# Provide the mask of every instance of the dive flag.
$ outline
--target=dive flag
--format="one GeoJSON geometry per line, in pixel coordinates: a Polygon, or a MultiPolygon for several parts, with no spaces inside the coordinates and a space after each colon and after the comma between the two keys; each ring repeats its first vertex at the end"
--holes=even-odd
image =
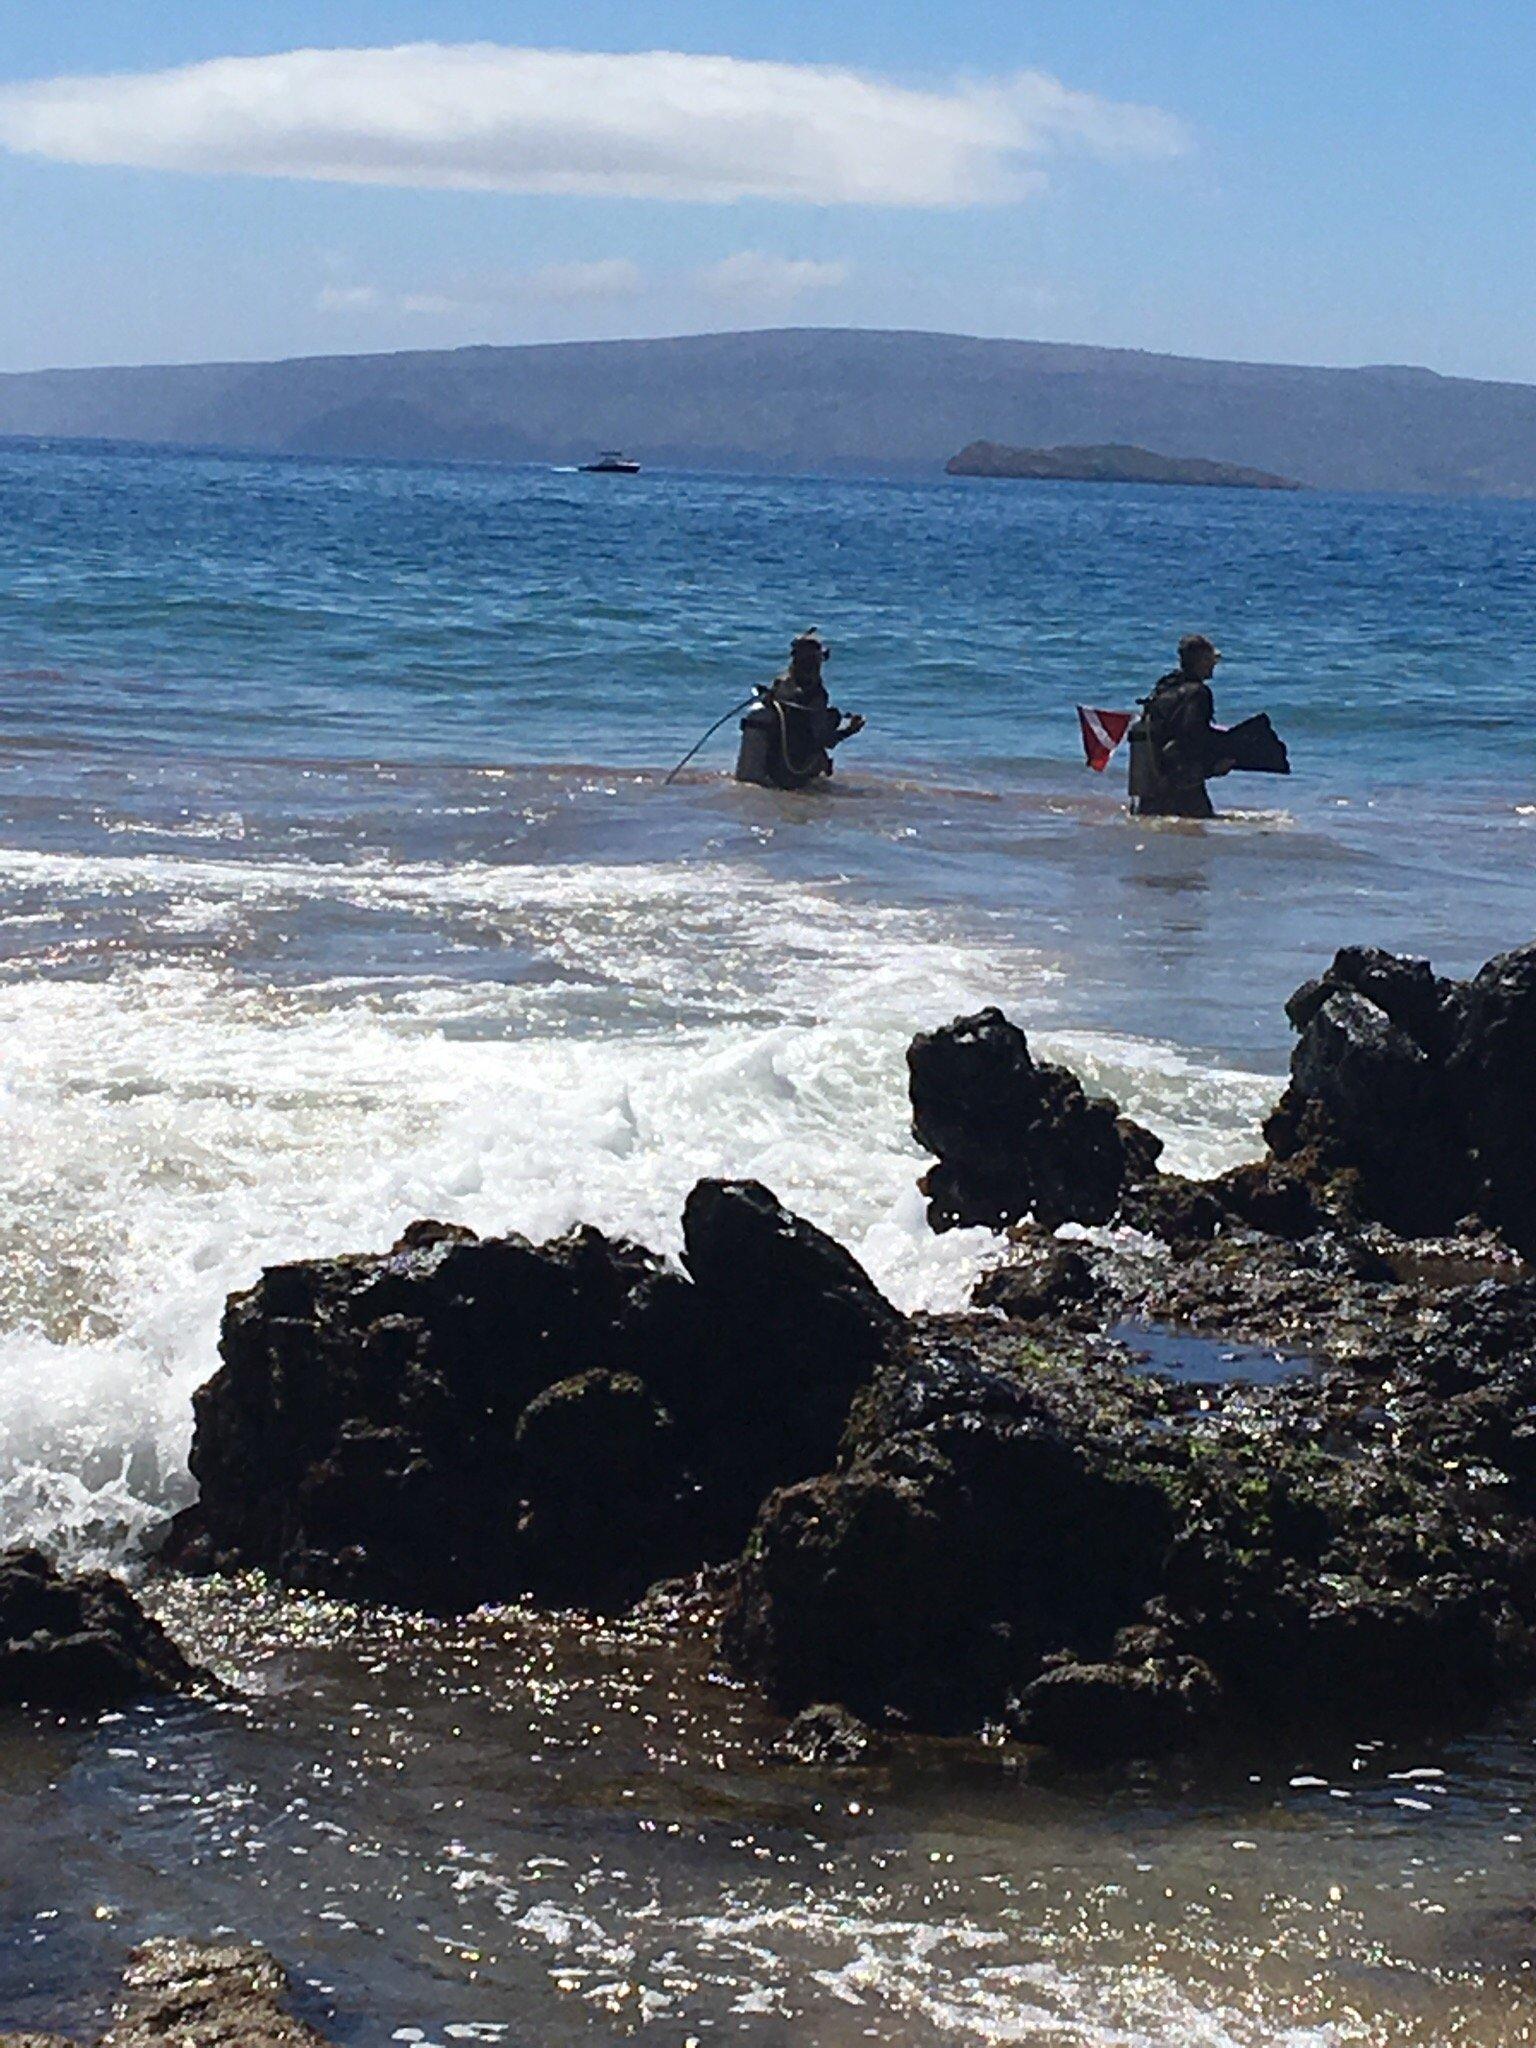
{"type": "Polygon", "coordinates": [[[1124,738],[1133,718],[1133,713],[1092,709],[1078,705],[1077,710],[1087,764],[1095,772],[1104,772],[1116,748],[1124,738]]]}

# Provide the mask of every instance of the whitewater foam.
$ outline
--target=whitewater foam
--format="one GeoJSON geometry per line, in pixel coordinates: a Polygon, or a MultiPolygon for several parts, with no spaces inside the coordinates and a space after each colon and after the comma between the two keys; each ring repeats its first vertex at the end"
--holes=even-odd
{"type": "MultiPolygon", "coordinates": [[[[127,904],[139,930],[129,954],[13,962],[0,996],[5,1063],[0,1090],[0,1528],[79,1558],[119,1558],[189,1492],[190,1393],[213,1370],[222,1302],[272,1260],[385,1245],[413,1218],[429,1214],[542,1239],[581,1219],[676,1252],[683,1196],[700,1175],[754,1176],[845,1243],[903,1308],[960,1306],[996,1242],[985,1232],[929,1233],[906,1109],[904,1050],[914,1028],[999,998],[1028,1022],[1030,995],[1060,980],[1056,964],[955,942],[934,914],[847,906],[824,889],[765,885],[722,866],[576,867],[341,865],[6,854],[0,883],[76,907],[83,928],[103,903],[127,904]],[[301,938],[308,918],[387,902],[417,913],[446,950],[318,978],[262,978],[274,935],[301,938]],[[451,954],[471,949],[481,972],[465,977],[451,954]],[[513,962],[505,980],[483,971],[501,950],[513,962]]],[[[1205,1169],[1243,1153],[1264,1084],[1137,1041],[1042,1036],[1172,1138],[1171,1163],[1205,1169]]]]}

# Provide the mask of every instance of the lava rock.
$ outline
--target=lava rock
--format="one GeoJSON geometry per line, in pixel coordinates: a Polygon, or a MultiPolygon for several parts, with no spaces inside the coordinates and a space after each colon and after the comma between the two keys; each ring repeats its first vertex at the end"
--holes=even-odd
{"type": "Polygon", "coordinates": [[[1286,1100],[1292,1122],[1288,1130],[1281,1110],[1266,1123],[1266,1134],[1278,1155],[1313,1144],[1326,1172],[1352,1177],[1351,1205],[1409,1234],[1442,1228],[1464,1209],[1470,1192],[1459,1134],[1444,1113],[1444,1073],[1429,1054],[1366,996],[1348,987],[1329,992],[1312,1012],[1295,1049],[1286,1100]]]}
{"type": "Polygon", "coordinates": [[[1450,1050],[1458,1033],[1461,992],[1457,983],[1434,974],[1428,961],[1397,956],[1376,947],[1347,947],[1339,950],[1326,974],[1297,990],[1286,1004],[1286,1015],[1296,1030],[1303,1033],[1329,994],[1340,988],[1356,991],[1433,1058],[1443,1058],[1450,1050]]]}
{"type": "Polygon", "coordinates": [[[1450,1086],[1461,1111],[1473,1172],[1472,1209],[1527,1256],[1536,1256],[1536,944],[1532,944],[1493,959],[1460,988],[1460,1028],[1446,1068],[1450,1086]]]}
{"type": "Polygon", "coordinates": [[[684,1519],[691,1482],[680,1461],[675,1423],[635,1375],[593,1369],[544,1390],[522,1412],[515,1435],[522,1478],[532,1591],[548,1605],[589,1603],[610,1610],[631,1606],[653,1584],[683,1570],[692,1559],[684,1519]],[[627,1533],[623,1546],[612,1542],[615,1527],[627,1533]]]}
{"type": "Polygon", "coordinates": [[[848,1254],[755,1183],[701,1182],[685,1212],[688,1273],[635,1245],[585,1228],[538,1247],[518,1237],[484,1238],[438,1223],[413,1226],[388,1253],[277,1265],[226,1306],[219,1371],[196,1395],[192,1463],[201,1497],[174,1525],[165,1560],[192,1569],[262,1566],[295,1585],[444,1612],[525,1595],[600,1608],[629,1604],[651,1580],[733,1556],[767,1493],[832,1462],[851,1397],[902,1338],[904,1322],[848,1254]]]}
{"type": "Polygon", "coordinates": [[[1518,1251],[1536,1253],[1536,1088],[1536,944],[1496,957],[1464,984],[1434,976],[1426,962],[1406,960],[1372,949],[1343,949],[1323,976],[1296,992],[1286,1009],[1299,1034],[1287,1089],[1264,1127],[1273,1154],[1320,1190],[1327,1207],[1378,1220],[1409,1236],[1453,1233],[1472,1217],[1501,1231],[1518,1251]]]}
{"type": "Polygon", "coordinates": [[[991,1308],[1018,1320],[1034,1320],[1093,1303],[1100,1290],[1093,1263],[1079,1248],[1047,1242],[1024,1247],[1004,1264],[987,1272],[977,1284],[972,1299],[976,1308],[991,1308]]]}
{"type": "Polygon", "coordinates": [[[781,1491],[766,1504],[741,1563],[724,1627],[726,1649],[786,1711],[831,1698],[874,1721],[896,1713],[920,1727],[967,1733],[987,1720],[1062,1646],[1102,1652],[1155,1589],[1174,1526],[1162,1490],[1111,1466],[1024,1387],[942,1358],[931,1375],[917,1361],[882,1378],[861,1402],[839,1471],[781,1491]]]}
{"type": "Polygon", "coordinates": [[[1177,1175],[1160,1173],[1125,1190],[1117,1216],[1118,1222],[1172,1244],[1205,1243],[1215,1238],[1230,1221],[1230,1212],[1212,1185],[1177,1175]]]}
{"type": "Polygon", "coordinates": [[[0,1553],[0,1704],[94,1711],[148,1696],[193,1691],[209,1679],[187,1661],[158,1622],[146,1614],[122,1582],[104,1571],[65,1575],[37,1550],[19,1548],[0,1553]]]}
{"type": "Polygon", "coordinates": [[[1209,1183],[1209,1193],[1220,1206],[1228,1222],[1241,1224],[1268,1236],[1294,1240],[1306,1239],[1330,1227],[1334,1219],[1307,1177],[1271,1159],[1235,1167],[1209,1183]]]}
{"type": "MultiPolygon", "coordinates": [[[[1329,1371],[1276,1383],[1191,1387],[1130,1369],[1059,1326],[935,1317],[915,1333],[903,1364],[885,1367],[854,1402],[837,1468],[766,1501],[729,1593],[721,1636],[728,1655],[786,1711],[832,1699],[868,1720],[942,1732],[974,1731],[996,1720],[1081,1761],[1363,1725],[1424,1725],[1478,1714],[1536,1677],[1536,1282],[1454,1288],[1430,1307],[1393,1282],[1375,1282],[1415,1308],[1384,1381],[1329,1371]]],[[[1251,1245],[1232,1238],[1234,1266],[1251,1258],[1251,1245]]]]}
{"type": "Polygon", "coordinates": [[[833,1702],[810,1705],[794,1717],[774,1744],[770,1754],[778,1760],[822,1768],[854,1767],[874,1761],[884,1747],[880,1737],[857,1717],[833,1702]]]}
{"type": "Polygon", "coordinates": [[[705,1180],[692,1189],[684,1208],[684,1256],[704,1337],[683,1385],[676,1370],[658,1376],[664,1398],[683,1426],[693,1469],[704,1475],[731,1551],[740,1549],[762,1500],[776,1487],[824,1470],[834,1461],[851,1401],[881,1363],[901,1350],[906,1324],[848,1252],[816,1227],[788,1212],[760,1182],[705,1180]]]}
{"type": "MultiPolygon", "coordinates": [[[[324,2038],[290,2011],[290,1981],[282,1968],[267,1951],[247,1943],[159,1938],[131,1952],[111,2026],[98,2048],[325,2048],[324,2038]]],[[[0,2048],[26,2048],[39,2042],[50,2048],[55,2037],[0,2034],[0,2048]]]]}
{"type": "Polygon", "coordinates": [[[1087,1764],[1155,1756],[1192,1745],[1216,1720],[1222,1705],[1221,1687],[1208,1666],[1199,1658],[1180,1654],[1155,1629],[1133,1628],[1121,1632],[1112,1657],[1100,1662],[1084,1662],[1068,1656],[1054,1661],[1025,1688],[1014,1721],[1016,1732],[1073,1762],[1087,1764]]]}
{"type": "Polygon", "coordinates": [[[929,1199],[928,1219],[935,1230],[974,1225],[1001,1228],[1029,1215],[1048,1229],[1066,1221],[1103,1222],[1113,1216],[1126,1185],[1151,1175],[1162,1142],[1126,1118],[1108,1098],[1090,1097],[1068,1069],[1033,1060],[1024,1033],[994,1007],[914,1038],[907,1054],[914,1136],[938,1160],[921,1184],[929,1199]]]}

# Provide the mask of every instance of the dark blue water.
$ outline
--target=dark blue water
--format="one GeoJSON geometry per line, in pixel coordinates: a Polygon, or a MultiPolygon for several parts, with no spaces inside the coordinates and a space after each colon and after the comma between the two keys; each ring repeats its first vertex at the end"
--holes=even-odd
{"type": "Polygon", "coordinates": [[[940,480],[930,485],[657,475],[628,479],[473,466],[373,465],[8,447],[0,451],[0,624],[6,720],[19,735],[216,754],[464,762],[527,760],[657,764],[780,662],[791,629],[818,622],[835,642],[838,693],[871,714],[862,765],[886,774],[961,770],[978,782],[1030,774],[1075,789],[1073,702],[1130,703],[1166,665],[1180,631],[1210,629],[1227,652],[1223,699],[1234,714],[1267,705],[1292,741],[1311,794],[1356,794],[1442,781],[1510,794],[1512,775],[1532,787],[1525,743],[1536,640],[1536,507],[1518,504],[940,480]]]}

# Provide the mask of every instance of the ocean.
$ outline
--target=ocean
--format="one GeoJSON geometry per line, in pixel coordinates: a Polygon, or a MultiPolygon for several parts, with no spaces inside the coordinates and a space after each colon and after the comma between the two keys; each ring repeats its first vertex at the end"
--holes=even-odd
{"type": "MultiPolygon", "coordinates": [[[[941,480],[920,484],[302,461],[0,443],[0,1531],[119,1566],[189,1493],[190,1392],[212,1371],[222,1301],[271,1259],[382,1246],[417,1215],[542,1237],[581,1219],[673,1249],[683,1195],[700,1174],[753,1175],[848,1244],[902,1307],[958,1307],[995,1248],[985,1232],[928,1233],[906,1107],[904,1051],[913,1032],[990,1001],[1166,1139],[1171,1166],[1209,1172],[1254,1154],[1289,1051],[1283,1000],[1342,943],[1378,942],[1463,972],[1534,930],[1536,505],[941,480]],[[1132,707],[1195,628],[1222,644],[1219,715],[1271,712],[1296,773],[1225,780],[1213,825],[1127,819],[1122,772],[1084,769],[1073,706],[1132,707]],[[733,720],[669,787],[665,771],[814,624],[832,643],[832,697],[869,720],[824,791],[788,797],[732,784],[733,720]]],[[[130,1932],[215,1918],[265,1934],[360,2041],[598,2038],[1268,2044],[1525,2040],[1526,1720],[1425,1764],[1374,1729],[1343,1759],[1276,1758],[1272,1775],[1180,1803],[1164,1786],[1087,1798],[931,1764],[864,1795],[765,1779],[747,1702],[695,1672],[658,1676],[655,1645],[516,1623],[408,1640],[387,1677],[375,1622],[303,1618],[267,1597],[182,1618],[257,1696],[237,1714],[156,1712],[91,1740],[41,1731],[5,1754],[0,1801],[64,1857],[63,1888],[30,1852],[0,1852],[1,2019],[89,2015],[130,1932]],[[651,1684],[682,1730],[649,1791],[625,1715],[651,1684]],[[548,1696],[562,1730],[528,1733],[529,1702],[548,1696]],[[604,1736],[571,1732],[594,1698],[604,1736]]]]}

